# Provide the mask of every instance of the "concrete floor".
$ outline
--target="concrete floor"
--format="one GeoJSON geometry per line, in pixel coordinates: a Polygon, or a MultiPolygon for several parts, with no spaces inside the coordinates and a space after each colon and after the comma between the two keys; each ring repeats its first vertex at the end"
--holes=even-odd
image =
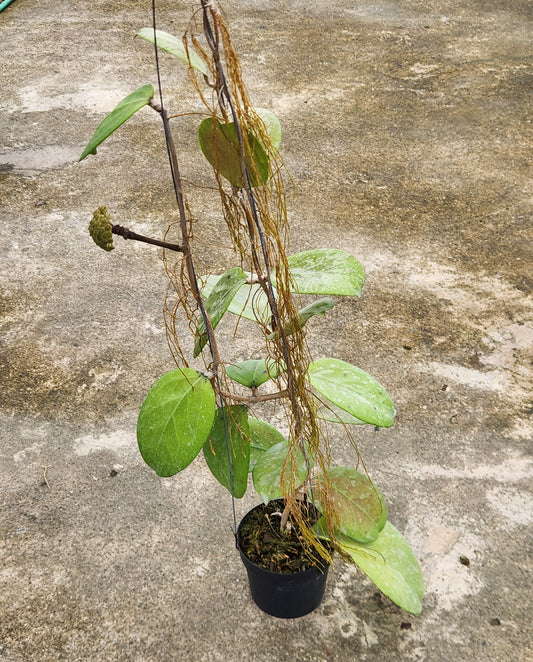
{"type": "MultiPolygon", "coordinates": [[[[125,94],[155,79],[151,48],[131,35],[150,22],[150,2],[15,1],[0,14],[2,93],[0,97],[0,323],[2,329],[0,387],[0,661],[5,662],[190,662],[531,661],[531,450],[531,365],[533,338],[531,247],[531,6],[528,1],[402,0],[395,2],[244,0],[224,4],[254,103],[276,111],[283,125],[283,157],[295,183],[288,199],[293,252],[314,247],[340,247],[355,253],[366,267],[367,281],[361,301],[341,299],[326,320],[311,324],[310,342],[314,356],[335,355],[370,371],[385,385],[399,410],[397,426],[385,431],[363,430],[356,437],[369,470],[388,498],[391,521],[405,534],[420,559],[428,589],[421,616],[412,618],[388,601],[356,570],[338,561],[330,575],[325,602],[314,614],[291,622],[265,616],[250,601],[244,569],[233,546],[231,501],[199,459],[177,478],[159,480],[142,462],[135,445],[136,412],[155,378],[173,366],[162,325],[162,304],[166,283],[158,249],[116,240],[117,249],[108,255],[94,247],[86,229],[94,208],[106,203],[117,222],[160,236],[175,216],[161,128],[154,114],[144,109],[92,157],[79,164],[77,159],[99,121],[125,94]]],[[[220,245],[221,222],[209,194],[192,193],[206,269],[227,259],[220,245]]],[[[167,102],[179,112],[194,103],[182,69],[168,56],[163,59],[167,102]]],[[[190,179],[208,180],[192,138],[196,118],[179,123],[183,170],[190,179]]],[[[160,2],[159,27],[180,35],[191,15],[190,2],[160,2]]],[[[239,518],[258,500],[251,493],[236,505],[239,518]]],[[[350,450],[335,437],[335,454],[349,461],[350,450]]]]}

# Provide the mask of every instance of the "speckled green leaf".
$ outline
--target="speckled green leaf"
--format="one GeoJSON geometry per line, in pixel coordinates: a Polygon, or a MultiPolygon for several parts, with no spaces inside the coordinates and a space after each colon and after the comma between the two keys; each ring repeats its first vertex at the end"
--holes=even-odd
{"type": "Polygon", "coordinates": [[[250,435],[251,446],[250,455],[250,465],[249,470],[253,471],[258,461],[266,451],[276,444],[285,441],[284,437],[277,429],[267,422],[250,416],[248,420],[250,435]]]}
{"type": "Polygon", "coordinates": [[[240,498],[246,493],[249,468],[250,454],[250,440],[247,410],[244,405],[231,405],[216,410],[213,426],[208,438],[203,447],[204,457],[209,468],[217,480],[232,493],[231,480],[233,480],[233,493],[236,498],[240,498]],[[231,461],[231,479],[228,458],[228,449],[227,440],[229,445],[229,453],[231,461]],[[229,436],[226,441],[226,428],[229,436]]]}
{"type": "MultiPolygon", "coordinates": [[[[198,132],[198,138],[202,152],[214,169],[236,187],[243,188],[247,185],[242,172],[238,135],[234,123],[223,123],[210,116],[201,122],[198,132]]],[[[269,176],[269,161],[264,149],[261,144],[252,134],[248,133],[247,147],[245,149],[245,159],[251,186],[257,186],[265,184],[269,176]]]]}
{"type": "Polygon", "coordinates": [[[356,541],[366,543],[375,540],[387,521],[388,510],[384,498],[379,490],[364,473],[348,467],[330,467],[326,473],[329,480],[329,490],[326,491],[328,482],[322,473],[313,479],[314,500],[317,508],[323,512],[327,509],[326,499],[328,494],[329,502],[333,507],[338,518],[338,529],[345,535],[356,541]]]}
{"type": "MultiPolygon", "coordinates": [[[[261,321],[268,324],[270,320],[270,310],[267,298],[262,288],[257,284],[249,285],[245,283],[236,293],[227,311],[253,321],[261,321]]],[[[215,275],[209,275],[199,279],[199,285],[202,291],[202,296],[208,297],[220,277],[215,275]]]]}
{"type": "MultiPolygon", "coordinates": [[[[190,59],[190,65],[204,75],[208,75],[209,72],[206,64],[198,54],[191,48],[189,50],[189,57],[182,40],[168,33],[161,30],[155,30],[158,48],[175,56],[188,64],[190,59]]],[[[154,42],[154,32],[153,28],[142,28],[136,35],[153,44],[154,42]]]]}
{"type": "Polygon", "coordinates": [[[235,381],[249,388],[254,387],[258,387],[270,379],[275,378],[278,373],[278,366],[273,360],[257,359],[253,359],[234,364],[226,365],[226,374],[235,381]]]}
{"type": "Polygon", "coordinates": [[[160,476],[171,476],[179,472],[189,465],[199,453],[211,430],[215,413],[215,396],[209,380],[198,371],[188,368],[174,370],[163,375],[150,390],[140,410],[137,425],[137,438],[140,451],[145,462],[160,476]]]}
{"type": "Polygon", "coordinates": [[[316,315],[320,315],[325,316],[325,312],[333,308],[335,304],[334,300],[329,297],[325,297],[314,301],[299,311],[300,316],[302,317],[305,322],[313,316],[316,315]]]}
{"type": "Polygon", "coordinates": [[[340,423],[350,425],[366,425],[366,422],[353,416],[344,410],[330,402],[327,404],[319,400],[318,402],[317,415],[318,418],[329,422],[340,423]]]}
{"type": "MultiPolygon", "coordinates": [[[[291,324],[285,329],[285,333],[287,336],[293,334],[304,326],[310,318],[316,315],[320,315],[325,316],[325,312],[334,306],[334,300],[328,297],[325,297],[313,302],[299,311],[296,323],[291,324]]],[[[277,339],[279,335],[278,330],[266,336],[269,340],[273,339],[277,339]]]]}
{"type": "Polygon", "coordinates": [[[154,92],[152,85],[144,85],[122,100],[104,119],[97,128],[90,141],[80,157],[80,162],[90,154],[96,154],[97,147],[118,128],[137,111],[148,104],[153,96],[154,92]]]}
{"type": "MultiPolygon", "coordinates": [[[[262,455],[255,466],[253,472],[253,478],[254,486],[259,495],[263,500],[265,504],[272,500],[283,496],[281,476],[286,460],[288,452],[288,444],[285,440],[276,444],[266,451],[262,455]]],[[[298,450],[296,454],[296,465],[294,468],[294,461],[288,460],[285,470],[289,476],[293,471],[295,471],[301,485],[306,481],[308,472],[306,460],[301,450],[298,450]]],[[[309,464],[312,466],[311,459],[309,464]]]]}
{"type": "MultiPolygon", "coordinates": [[[[219,277],[207,299],[205,305],[206,312],[209,317],[214,330],[225,313],[239,289],[246,281],[246,275],[241,268],[237,267],[228,271],[219,277]]],[[[200,318],[195,336],[194,357],[197,357],[207,342],[208,338],[204,320],[200,318]]]]}
{"type": "Polygon", "coordinates": [[[364,371],[342,360],[331,358],[324,358],[311,363],[308,370],[309,380],[313,387],[330,401],[353,416],[365,422],[381,427],[391,427],[394,422],[395,410],[392,402],[385,390],[374,378],[364,371]]]}
{"type": "Polygon", "coordinates": [[[377,538],[369,544],[360,544],[341,535],[336,539],[342,548],[378,588],[396,604],[408,612],[416,615],[420,613],[422,608],[421,602],[424,595],[424,582],[418,561],[405,539],[391,523],[387,522],[377,538]]]}
{"type": "Polygon", "coordinates": [[[315,249],[289,256],[288,261],[295,286],[295,291],[304,294],[343,295],[351,295],[360,296],[365,277],[363,268],[356,258],[344,251],[336,249],[315,249]]]}

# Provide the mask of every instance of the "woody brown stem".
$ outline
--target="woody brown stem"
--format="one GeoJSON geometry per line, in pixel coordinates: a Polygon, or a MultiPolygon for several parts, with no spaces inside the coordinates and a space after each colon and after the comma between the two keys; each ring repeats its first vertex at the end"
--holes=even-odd
{"type": "Polygon", "coordinates": [[[182,252],[184,256],[190,288],[203,318],[212,357],[211,369],[216,376],[220,362],[220,358],[213,328],[202,299],[198,285],[189,240],[189,232],[180,172],[176,149],[170,128],[168,115],[164,107],[151,100],[149,105],[161,116],[163,123],[176,200],[178,207],[180,226],[182,238],[182,252]]]}
{"type": "Polygon", "coordinates": [[[141,235],[127,228],[120,225],[111,225],[112,233],[122,237],[126,240],[130,239],[164,248],[170,250],[178,252],[183,252],[183,248],[181,245],[155,239],[141,235]]]}

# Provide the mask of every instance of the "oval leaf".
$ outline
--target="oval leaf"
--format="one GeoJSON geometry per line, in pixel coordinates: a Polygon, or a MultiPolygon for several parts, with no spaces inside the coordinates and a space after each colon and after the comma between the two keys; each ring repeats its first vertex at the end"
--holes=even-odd
{"type": "MultiPolygon", "coordinates": [[[[320,315],[325,316],[325,312],[334,306],[334,300],[328,297],[326,297],[313,302],[299,311],[296,323],[290,323],[285,330],[285,335],[290,335],[301,329],[306,324],[309,319],[315,315],[320,315]]],[[[266,337],[270,340],[279,338],[279,332],[275,331],[266,337]]]]}
{"type": "MultiPolygon", "coordinates": [[[[256,284],[245,284],[236,293],[228,308],[228,312],[232,313],[253,321],[260,321],[261,323],[268,324],[270,320],[270,309],[266,295],[260,285],[256,284]]],[[[202,291],[202,296],[208,297],[220,277],[215,275],[209,275],[199,279],[199,286],[202,291]]],[[[248,278],[250,273],[245,272],[248,278]]]]}
{"type": "Polygon", "coordinates": [[[266,451],[276,444],[282,442],[286,442],[282,434],[275,427],[263,420],[252,417],[248,419],[249,426],[251,447],[250,448],[250,465],[249,470],[253,471],[257,463],[264,453],[266,451]]]}
{"type": "Polygon", "coordinates": [[[374,378],[364,371],[342,360],[331,358],[323,358],[310,364],[308,371],[309,380],[313,387],[330,401],[353,416],[365,422],[381,427],[391,427],[394,422],[395,411],[392,401],[383,387],[374,378]]]}
{"type": "MultiPolygon", "coordinates": [[[[253,478],[254,486],[259,495],[263,500],[265,504],[272,500],[283,496],[283,492],[281,482],[281,475],[284,470],[289,476],[294,470],[301,485],[307,480],[308,472],[306,458],[299,448],[297,452],[296,467],[292,458],[286,459],[289,451],[288,442],[285,440],[276,444],[266,451],[262,455],[255,466],[253,472],[253,478]]],[[[310,469],[312,464],[309,457],[310,469]]]]}
{"type": "Polygon", "coordinates": [[[330,402],[326,405],[323,401],[317,398],[318,403],[317,414],[317,418],[325,421],[350,425],[364,425],[367,423],[353,416],[344,410],[330,402]]]}
{"type": "MultiPolygon", "coordinates": [[[[202,121],[199,128],[198,136],[202,152],[214,169],[236,187],[243,188],[247,186],[242,171],[238,136],[234,123],[221,123],[216,118],[210,117],[202,121]]],[[[245,159],[251,187],[265,184],[269,176],[269,163],[268,158],[261,144],[252,134],[248,132],[245,150],[245,159]]]]}
{"type": "Polygon", "coordinates": [[[79,160],[81,161],[90,154],[95,154],[98,146],[138,110],[148,104],[154,95],[154,91],[152,85],[144,85],[122,100],[104,119],[98,126],[89,143],[83,152],[79,160]]]}
{"type": "Polygon", "coordinates": [[[420,613],[422,608],[421,602],[424,594],[424,586],[422,574],[417,559],[405,539],[390,522],[387,522],[377,538],[369,544],[359,544],[342,536],[337,537],[337,541],[341,547],[378,588],[396,604],[408,612],[416,615],[420,613]]]}
{"type": "Polygon", "coordinates": [[[272,360],[259,359],[257,360],[248,360],[235,364],[226,366],[226,374],[235,381],[249,388],[258,387],[270,379],[274,379],[278,374],[278,365],[272,360]]]}
{"type": "Polygon", "coordinates": [[[305,322],[313,316],[316,315],[320,315],[325,316],[325,312],[333,308],[335,303],[334,300],[329,297],[324,297],[313,302],[308,305],[299,311],[300,315],[305,322]]]}
{"type": "Polygon", "coordinates": [[[204,457],[209,468],[217,480],[232,493],[232,479],[233,481],[233,496],[240,498],[246,493],[250,458],[250,440],[247,410],[244,405],[232,405],[217,409],[212,429],[203,447],[204,457]],[[230,475],[230,466],[227,459],[231,460],[231,478],[230,475]]]}
{"type": "Polygon", "coordinates": [[[315,249],[292,255],[288,257],[291,274],[295,286],[293,291],[303,294],[346,295],[360,296],[365,278],[363,267],[354,256],[344,251],[336,249],[315,249]]]}
{"type": "Polygon", "coordinates": [[[215,412],[215,395],[209,380],[198,371],[188,368],[174,370],[163,375],[150,390],[140,410],[137,425],[137,438],[140,451],[145,462],[160,476],[172,476],[187,467],[198,454],[207,438],[213,423],[215,412]]]}
{"type": "MultiPolygon", "coordinates": [[[[205,310],[211,321],[212,328],[215,329],[225,313],[238,290],[246,282],[247,276],[239,266],[228,271],[219,278],[208,297],[205,304],[205,310]]],[[[195,336],[194,357],[197,357],[207,342],[208,338],[204,320],[200,318],[195,336]]]]}
{"type": "Polygon", "coordinates": [[[356,541],[366,543],[375,540],[386,523],[388,511],[385,501],[381,493],[365,474],[348,467],[332,467],[326,471],[329,484],[322,474],[314,478],[313,482],[315,506],[323,512],[327,510],[328,503],[332,505],[338,521],[338,528],[343,534],[356,541]]]}
{"type": "MultiPolygon", "coordinates": [[[[186,50],[183,41],[172,35],[161,30],[156,30],[155,35],[157,42],[157,47],[162,50],[171,54],[185,62],[204,75],[207,76],[209,72],[206,64],[198,54],[192,49],[186,50]]],[[[154,32],[153,28],[142,28],[136,35],[153,44],[154,42],[154,32]]]]}

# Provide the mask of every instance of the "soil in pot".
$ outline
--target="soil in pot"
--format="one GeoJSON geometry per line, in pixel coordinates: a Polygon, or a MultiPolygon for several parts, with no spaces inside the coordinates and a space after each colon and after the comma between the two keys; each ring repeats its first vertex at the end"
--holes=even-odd
{"type": "MultiPolygon", "coordinates": [[[[282,499],[255,508],[244,517],[239,527],[238,534],[239,547],[242,559],[247,571],[252,595],[255,602],[262,610],[271,615],[282,618],[293,618],[302,616],[316,609],[321,602],[324,594],[329,566],[303,537],[299,531],[296,523],[291,522],[290,532],[284,533],[280,532],[280,521],[284,506],[282,499]]],[[[310,520],[316,519],[317,512],[311,505],[310,520]]]]}
{"type": "MultiPolygon", "coordinates": [[[[248,513],[240,524],[238,537],[240,550],[254,563],[272,572],[283,573],[301,572],[316,566],[320,556],[316,550],[302,535],[297,524],[289,518],[290,530],[281,532],[280,527],[281,518],[284,508],[284,503],[282,499],[277,499],[266,504],[258,506],[248,513]]],[[[310,503],[307,507],[310,522],[314,523],[318,516],[318,512],[310,503]]]]}

